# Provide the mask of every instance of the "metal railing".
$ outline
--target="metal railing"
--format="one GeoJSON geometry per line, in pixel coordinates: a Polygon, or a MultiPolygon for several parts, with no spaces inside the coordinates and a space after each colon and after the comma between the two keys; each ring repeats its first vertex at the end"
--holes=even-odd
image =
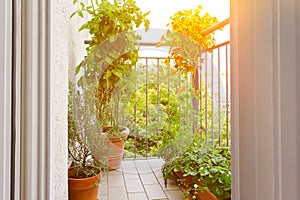
{"type": "MultiPolygon", "coordinates": [[[[119,96],[126,96],[123,101],[120,111],[120,120],[123,124],[131,129],[131,134],[127,140],[125,157],[130,158],[146,158],[156,155],[155,151],[164,146],[167,142],[172,140],[179,134],[184,134],[188,132],[200,134],[204,144],[213,148],[216,146],[230,146],[230,40],[216,45],[200,55],[201,61],[196,69],[196,72],[187,79],[179,74],[173,74],[171,70],[164,65],[166,57],[140,57],[134,71],[127,75],[126,81],[120,83],[120,88],[126,84],[125,90],[117,92],[119,96]]],[[[229,24],[229,20],[227,19],[203,32],[209,34],[229,24]]]]}

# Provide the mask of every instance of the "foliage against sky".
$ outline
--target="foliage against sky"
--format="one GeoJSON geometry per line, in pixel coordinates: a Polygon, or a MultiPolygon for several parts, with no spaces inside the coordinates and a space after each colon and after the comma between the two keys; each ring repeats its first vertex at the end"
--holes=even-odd
{"type": "Polygon", "coordinates": [[[203,35],[203,31],[212,26],[218,22],[217,18],[212,16],[208,12],[201,16],[202,6],[200,5],[194,9],[178,11],[174,15],[170,17],[170,21],[167,25],[168,30],[165,36],[164,35],[156,46],[165,45],[170,47],[170,55],[166,61],[166,65],[170,67],[176,71],[185,74],[189,72],[194,73],[195,69],[197,66],[200,53],[207,49],[211,47],[215,44],[214,34],[203,35]]]}

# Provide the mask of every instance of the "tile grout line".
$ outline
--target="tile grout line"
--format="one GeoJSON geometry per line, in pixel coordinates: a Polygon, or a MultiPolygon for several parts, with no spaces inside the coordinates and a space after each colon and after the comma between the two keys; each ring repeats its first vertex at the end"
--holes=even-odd
{"type": "Polygon", "coordinates": [[[123,179],[125,187],[127,199],[129,200],[129,194],[126,181],[125,179],[124,170],[121,165],[123,179]]]}
{"type": "Polygon", "coordinates": [[[134,159],[134,164],[137,171],[138,176],[144,190],[144,192],[147,198],[147,200],[149,200],[149,197],[146,191],[145,184],[144,184],[140,175],[140,172],[139,172],[135,161],[134,159]]]}
{"type": "MultiPolygon", "coordinates": [[[[165,191],[162,187],[158,179],[158,178],[154,172],[154,171],[151,165],[148,163],[152,171],[152,172],[158,183],[158,184],[166,197],[166,200],[169,200],[168,196],[165,191]]],[[[148,160],[147,162],[149,162],[148,160]]]]}
{"type": "MultiPolygon", "coordinates": [[[[130,200],[130,194],[134,195],[135,194],[142,194],[146,196],[147,200],[153,200],[155,199],[150,199],[151,194],[148,194],[146,188],[147,185],[151,185],[158,184],[160,189],[165,197],[159,200],[170,200],[167,193],[167,192],[171,190],[165,190],[163,186],[163,182],[160,182],[161,175],[160,174],[158,170],[159,170],[159,166],[162,162],[155,163],[157,162],[151,163],[150,164],[149,160],[144,160],[144,161],[140,163],[136,162],[136,160],[134,160],[130,162],[132,162],[132,167],[135,169],[132,171],[128,170],[126,170],[121,166],[120,170],[116,170],[121,172],[122,177],[125,191],[126,192],[125,197],[126,195],[127,200],[130,200]],[[141,192],[129,192],[129,186],[126,181],[127,174],[124,174],[128,171],[129,175],[130,173],[135,174],[137,175],[137,179],[140,183],[141,184],[141,188],[145,191],[141,192]],[[149,175],[154,176],[154,179],[156,183],[150,184],[145,184],[142,179],[142,174],[144,173],[149,173],[149,175]],[[144,167],[147,170],[143,171],[144,167]]],[[[109,181],[109,177],[113,175],[114,174],[108,173],[107,174],[107,189],[106,187],[107,192],[107,196],[108,200],[112,200],[110,198],[109,190],[110,186],[109,181]]],[[[178,190],[182,192],[182,188],[175,189],[174,187],[174,191],[178,190]]]]}
{"type": "Polygon", "coordinates": [[[109,196],[110,198],[109,190],[110,186],[109,188],[109,171],[107,171],[107,196],[108,200],[110,199],[109,196]]]}

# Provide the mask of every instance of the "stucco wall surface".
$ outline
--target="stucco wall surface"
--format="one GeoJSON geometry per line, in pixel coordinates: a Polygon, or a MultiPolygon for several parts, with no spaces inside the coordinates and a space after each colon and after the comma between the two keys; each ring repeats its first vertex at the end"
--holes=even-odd
{"type": "Polygon", "coordinates": [[[74,70],[77,64],[84,58],[85,52],[84,40],[89,36],[85,31],[78,32],[79,28],[85,20],[76,15],[70,19],[70,15],[77,9],[76,5],[72,5],[72,1],[60,0],[55,0],[55,21],[53,22],[55,29],[54,43],[55,55],[55,62],[52,69],[53,85],[52,94],[54,103],[53,110],[55,117],[53,124],[55,148],[55,180],[54,190],[52,195],[57,199],[68,199],[67,188],[67,173],[66,169],[68,164],[67,139],[67,110],[68,78],[74,79],[74,70]]]}

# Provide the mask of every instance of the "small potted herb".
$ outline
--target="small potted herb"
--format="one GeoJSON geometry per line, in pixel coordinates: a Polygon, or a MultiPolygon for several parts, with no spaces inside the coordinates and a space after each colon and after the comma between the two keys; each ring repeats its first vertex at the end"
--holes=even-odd
{"type": "Polygon", "coordinates": [[[103,143],[105,141],[98,137],[96,130],[98,126],[94,119],[93,108],[90,103],[87,94],[83,95],[78,94],[78,90],[75,93],[74,84],[69,83],[68,120],[68,148],[70,164],[68,171],[68,182],[69,200],[93,200],[97,199],[98,191],[98,184],[100,183],[101,173],[106,170],[106,165],[104,157],[95,158],[94,152],[105,152],[105,147],[103,143]]]}

